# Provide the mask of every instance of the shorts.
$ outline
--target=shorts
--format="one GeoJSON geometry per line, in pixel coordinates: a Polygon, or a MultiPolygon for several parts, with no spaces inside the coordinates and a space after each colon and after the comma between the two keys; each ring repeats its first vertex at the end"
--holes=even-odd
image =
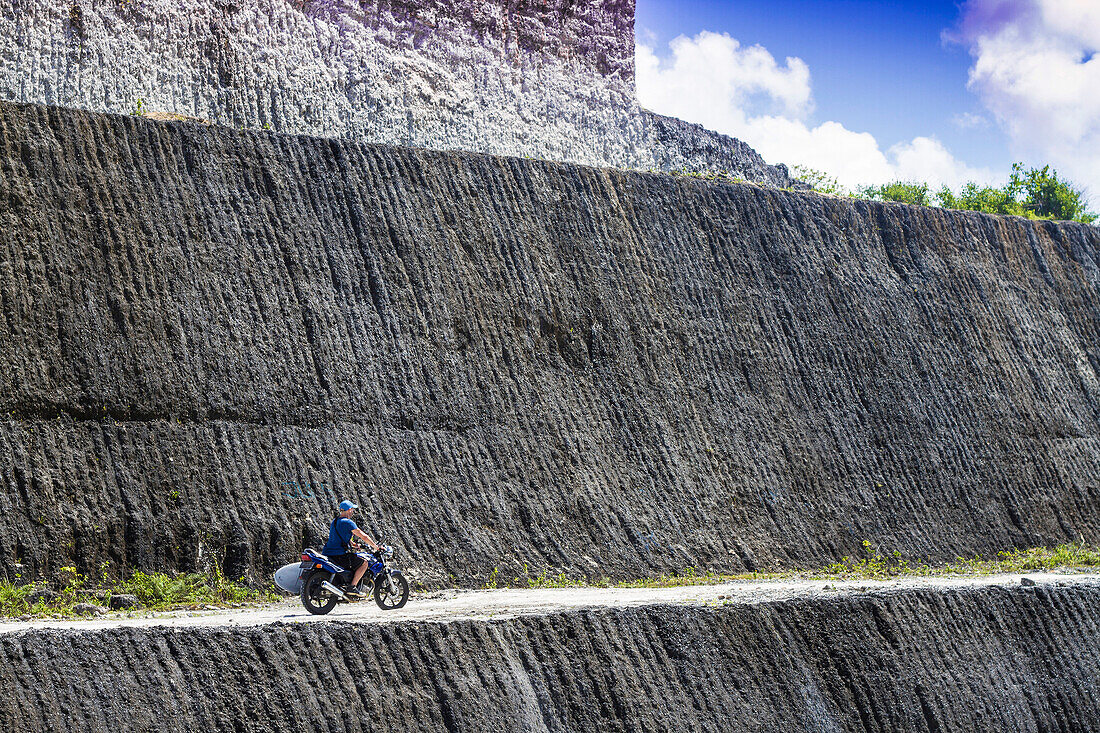
{"type": "Polygon", "coordinates": [[[344,555],[328,556],[329,560],[336,565],[353,574],[356,569],[365,561],[355,553],[349,553],[344,555]]]}

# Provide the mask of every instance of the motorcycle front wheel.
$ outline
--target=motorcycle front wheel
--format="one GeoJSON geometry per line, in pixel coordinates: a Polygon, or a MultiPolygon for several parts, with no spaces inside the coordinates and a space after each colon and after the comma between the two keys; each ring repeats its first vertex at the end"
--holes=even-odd
{"type": "Polygon", "coordinates": [[[322,583],[327,580],[330,573],[320,572],[310,573],[303,583],[301,594],[301,601],[306,610],[312,614],[323,615],[331,611],[336,605],[339,599],[336,595],[322,587],[322,583]]]}
{"type": "Polygon", "coordinates": [[[394,610],[402,608],[407,602],[409,595],[409,584],[401,572],[395,570],[378,576],[375,581],[375,599],[378,607],[384,610],[394,610]]]}

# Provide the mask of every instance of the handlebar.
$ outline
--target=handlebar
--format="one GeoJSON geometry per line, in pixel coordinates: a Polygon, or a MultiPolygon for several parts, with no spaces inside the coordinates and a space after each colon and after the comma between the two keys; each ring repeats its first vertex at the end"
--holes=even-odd
{"type": "Polygon", "coordinates": [[[379,543],[379,549],[369,549],[362,543],[357,542],[352,544],[352,549],[358,551],[365,550],[376,556],[386,556],[394,554],[392,546],[379,543]]]}

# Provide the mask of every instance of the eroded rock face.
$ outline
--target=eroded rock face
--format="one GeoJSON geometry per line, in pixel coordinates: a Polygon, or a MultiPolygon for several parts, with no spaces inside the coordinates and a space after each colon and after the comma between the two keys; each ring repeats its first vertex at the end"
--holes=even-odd
{"type": "Polygon", "coordinates": [[[504,578],[550,566],[619,578],[692,567],[725,570],[821,563],[859,552],[864,541],[932,559],[1073,539],[1100,540],[1100,307],[1100,234],[1095,227],[1027,221],[538,162],[414,150],[6,104],[0,108],[0,566],[28,577],[48,572],[47,560],[91,571],[194,567],[216,558],[232,573],[263,577],[317,539],[339,497],[359,501],[368,526],[401,549],[401,561],[421,583],[482,583],[496,567],[504,578]]]}
{"type": "Polygon", "coordinates": [[[0,7],[0,98],[127,114],[138,109],[194,116],[227,125],[441,149],[465,150],[626,168],[715,171],[782,186],[790,184],[785,167],[772,168],[742,142],[698,128],[671,135],[665,119],[640,110],[634,91],[634,0],[551,1],[323,0],[21,0],[0,7]]]}
{"type": "Polygon", "coordinates": [[[386,721],[386,731],[772,730],[947,731],[1098,731],[1100,594],[1094,587],[930,591],[708,608],[657,607],[617,610],[605,609],[499,621],[434,624],[297,624],[212,630],[40,631],[0,635],[0,722],[5,730],[162,731],[361,731],[360,720],[386,721]],[[38,704],[42,690],[49,690],[51,704],[38,704]]]}

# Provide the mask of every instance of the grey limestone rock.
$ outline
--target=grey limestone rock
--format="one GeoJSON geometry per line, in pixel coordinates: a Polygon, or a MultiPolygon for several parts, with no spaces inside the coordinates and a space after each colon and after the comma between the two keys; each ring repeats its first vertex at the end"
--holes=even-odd
{"type": "Polygon", "coordinates": [[[135,596],[131,594],[112,594],[109,598],[108,604],[111,610],[127,610],[136,608],[140,606],[140,600],[135,596]]]}
{"type": "Polygon", "coordinates": [[[725,136],[649,114],[639,107],[634,90],[634,0],[454,0],[20,0],[0,4],[0,98],[122,113],[142,110],[188,115],[227,125],[443,149],[454,149],[630,168],[724,170],[740,177],[783,186],[789,183],[785,169],[768,167],[748,146],[725,136]]]}
{"type": "Polygon", "coordinates": [[[505,578],[553,567],[574,575],[624,578],[696,567],[732,571],[819,564],[862,552],[862,542],[930,560],[1077,539],[1100,541],[1100,233],[1095,227],[995,217],[551,163],[408,149],[2,103],[0,118],[0,570],[30,578],[59,566],[194,570],[216,560],[230,576],[263,579],[319,537],[338,498],[356,498],[367,526],[399,550],[398,563],[423,585],[482,584],[495,569],[505,578]]]}
{"type": "Polygon", "coordinates": [[[82,632],[37,631],[0,635],[0,729],[14,732],[43,730],[267,733],[364,730],[348,721],[386,721],[386,731],[789,731],[815,730],[896,733],[946,731],[1100,731],[1100,624],[1100,591],[1079,586],[1030,592],[997,588],[961,591],[921,591],[701,607],[608,608],[492,621],[383,624],[320,623],[208,629],[123,629],[82,632]]]}
{"type": "Polygon", "coordinates": [[[41,588],[35,590],[28,594],[26,601],[31,605],[41,602],[49,604],[55,600],[58,594],[54,591],[50,589],[41,588]]]}

